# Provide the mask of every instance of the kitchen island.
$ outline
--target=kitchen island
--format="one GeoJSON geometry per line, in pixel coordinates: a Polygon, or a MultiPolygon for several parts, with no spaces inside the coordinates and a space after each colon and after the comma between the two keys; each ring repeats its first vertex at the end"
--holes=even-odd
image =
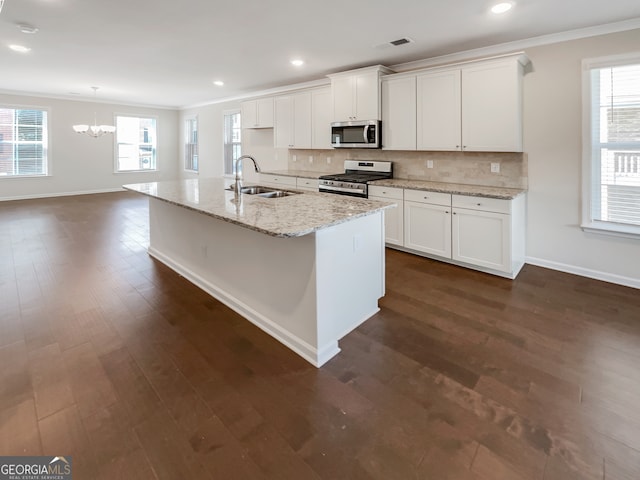
{"type": "Polygon", "coordinates": [[[378,301],[384,294],[384,210],[395,204],[338,195],[307,192],[276,198],[268,198],[244,194],[238,195],[224,188],[224,179],[211,178],[125,185],[126,189],[149,196],[150,234],[149,254],[218,299],[317,367],[322,365],[339,352],[338,340],[378,311],[378,301]]]}

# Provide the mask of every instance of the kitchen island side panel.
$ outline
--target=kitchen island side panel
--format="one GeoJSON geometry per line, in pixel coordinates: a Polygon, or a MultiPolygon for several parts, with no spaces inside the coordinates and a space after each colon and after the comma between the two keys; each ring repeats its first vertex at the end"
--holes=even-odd
{"type": "MultiPolygon", "coordinates": [[[[351,256],[351,263],[339,266],[335,262],[344,260],[343,255],[332,255],[334,249],[354,248],[352,229],[366,217],[347,222],[304,236],[288,238],[273,237],[150,197],[150,242],[149,253],[274,337],[316,366],[320,366],[339,352],[338,339],[375,312],[384,276],[378,278],[378,286],[363,300],[361,295],[355,298],[362,306],[326,309],[321,305],[329,303],[338,307],[346,300],[342,297],[334,298],[334,291],[354,288],[351,281],[359,281],[358,277],[341,275],[345,268],[353,270],[362,259],[360,255],[351,256]],[[321,259],[324,274],[318,275],[318,263],[321,259]]],[[[369,220],[363,222],[359,237],[368,236],[363,227],[371,228],[369,220]]],[[[363,269],[360,281],[371,275],[369,269],[363,269]]]]}

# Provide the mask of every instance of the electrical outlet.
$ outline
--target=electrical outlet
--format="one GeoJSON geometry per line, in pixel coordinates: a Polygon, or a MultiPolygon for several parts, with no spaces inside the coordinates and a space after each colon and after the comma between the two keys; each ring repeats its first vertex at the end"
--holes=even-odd
{"type": "Polygon", "coordinates": [[[494,173],[500,173],[500,163],[496,162],[492,162],[491,165],[491,172],[494,173]]]}
{"type": "Polygon", "coordinates": [[[328,165],[331,164],[332,159],[330,158],[332,157],[326,157],[326,161],[328,165]]]}
{"type": "Polygon", "coordinates": [[[313,156],[309,156],[308,159],[309,164],[312,164],[313,162],[313,156]]]}
{"type": "Polygon", "coordinates": [[[297,155],[293,154],[295,155],[292,155],[292,160],[293,162],[297,162],[297,155]]]}
{"type": "Polygon", "coordinates": [[[426,166],[428,169],[432,169],[434,167],[434,163],[433,160],[427,160],[426,162],[426,166]]]}

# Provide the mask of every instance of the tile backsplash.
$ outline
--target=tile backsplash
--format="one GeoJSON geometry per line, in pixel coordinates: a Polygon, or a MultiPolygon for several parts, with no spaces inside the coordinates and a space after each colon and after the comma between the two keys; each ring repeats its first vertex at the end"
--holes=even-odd
{"type": "Polygon", "coordinates": [[[466,152],[426,152],[348,149],[337,149],[333,150],[288,150],[288,170],[297,170],[316,171],[326,173],[338,173],[343,171],[344,159],[365,160],[384,160],[394,162],[394,178],[491,186],[518,188],[528,188],[527,171],[527,155],[522,153],[466,152]],[[499,163],[500,173],[491,173],[491,163],[499,163]],[[427,167],[430,160],[433,164],[433,168],[427,167]],[[326,162],[329,157],[330,163],[326,162]]]}

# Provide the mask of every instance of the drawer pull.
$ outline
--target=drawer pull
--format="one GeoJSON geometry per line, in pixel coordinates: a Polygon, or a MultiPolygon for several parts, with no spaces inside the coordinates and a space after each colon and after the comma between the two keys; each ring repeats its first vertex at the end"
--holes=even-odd
{"type": "Polygon", "coordinates": [[[479,206],[483,205],[480,203],[475,204],[478,206],[479,206]]]}

